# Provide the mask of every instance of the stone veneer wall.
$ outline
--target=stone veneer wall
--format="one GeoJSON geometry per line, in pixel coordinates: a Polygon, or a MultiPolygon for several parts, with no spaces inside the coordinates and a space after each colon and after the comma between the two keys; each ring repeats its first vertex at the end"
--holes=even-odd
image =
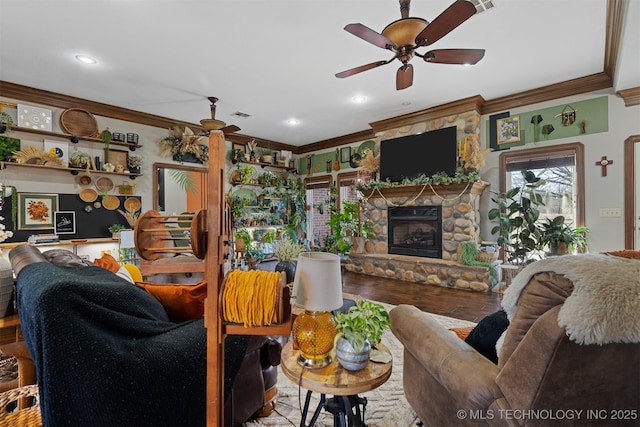
{"type": "MultiPolygon", "coordinates": [[[[376,238],[365,242],[365,249],[366,253],[388,254],[388,217],[387,210],[389,206],[399,205],[406,206],[442,206],[442,260],[457,261],[457,251],[460,241],[479,241],[480,201],[480,194],[474,194],[470,193],[471,184],[463,194],[464,186],[461,191],[458,184],[454,187],[461,192],[452,194],[445,190],[446,186],[434,186],[436,195],[427,187],[423,193],[428,193],[417,198],[402,196],[380,197],[377,191],[365,196],[370,196],[366,203],[363,215],[365,219],[371,223],[376,238]]],[[[481,193],[486,183],[474,183],[473,188],[475,193],[481,193]]],[[[423,187],[415,187],[414,193],[418,194],[423,187]]]]}
{"type": "Polygon", "coordinates": [[[374,191],[365,195],[367,199],[363,217],[372,223],[375,238],[365,242],[363,253],[350,255],[345,265],[346,270],[367,274],[447,287],[479,291],[487,291],[491,286],[488,268],[463,265],[457,263],[457,248],[462,241],[479,241],[479,212],[480,196],[489,183],[480,181],[471,185],[461,184],[427,187],[418,186],[374,191]],[[401,204],[407,206],[442,205],[442,259],[388,254],[388,216],[387,207],[401,204]],[[423,192],[419,198],[415,196],[423,192]]]}

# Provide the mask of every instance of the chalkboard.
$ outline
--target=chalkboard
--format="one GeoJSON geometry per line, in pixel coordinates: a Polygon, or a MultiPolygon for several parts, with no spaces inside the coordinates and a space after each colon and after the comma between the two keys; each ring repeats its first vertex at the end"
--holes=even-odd
{"type": "MultiPolygon", "coordinates": [[[[60,235],[60,240],[67,240],[110,237],[111,233],[108,231],[108,227],[113,224],[121,224],[129,228],[130,227],[124,216],[119,213],[118,209],[124,211],[123,203],[128,197],[133,197],[141,201],[141,196],[116,196],[120,201],[120,207],[115,210],[108,210],[102,207],[98,208],[94,207],[93,203],[88,203],[81,200],[78,194],[58,194],[58,211],[75,211],[76,229],[75,234],[66,234],[60,235]],[[85,209],[88,205],[93,209],[89,213],[85,209]]],[[[6,198],[0,214],[4,218],[3,222],[7,230],[13,231],[13,236],[2,243],[19,242],[25,242],[31,235],[38,234],[54,234],[54,228],[38,230],[17,230],[12,219],[12,199],[18,195],[13,194],[6,198]]]]}

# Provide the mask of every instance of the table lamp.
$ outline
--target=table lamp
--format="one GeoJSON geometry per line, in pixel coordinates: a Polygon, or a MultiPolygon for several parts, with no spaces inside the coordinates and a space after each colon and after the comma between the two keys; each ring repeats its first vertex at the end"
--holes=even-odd
{"type": "Polygon", "coordinates": [[[292,296],[295,306],[305,310],[297,316],[292,327],[294,344],[300,351],[298,363],[308,368],[323,368],[332,362],[329,354],[333,347],[334,338],[337,332],[331,311],[343,306],[340,257],[334,254],[322,252],[306,252],[299,255],[294,280],[292,296]]]}

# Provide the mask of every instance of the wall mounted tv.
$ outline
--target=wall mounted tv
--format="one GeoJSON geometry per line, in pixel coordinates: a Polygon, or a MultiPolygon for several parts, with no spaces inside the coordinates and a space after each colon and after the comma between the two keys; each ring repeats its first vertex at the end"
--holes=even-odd
{"type": "Polygon", "coordinates": [[[413,179],[423,174],[429,177],[439,172],[443,172],[450,176],[454,176],[456,171],[457,155],[457,135],[456,126],[431,131],[382,141],[380,147],[380,180],[384,181],[388,179],[392,182],[399,182],[406,178],[413,179]]]}

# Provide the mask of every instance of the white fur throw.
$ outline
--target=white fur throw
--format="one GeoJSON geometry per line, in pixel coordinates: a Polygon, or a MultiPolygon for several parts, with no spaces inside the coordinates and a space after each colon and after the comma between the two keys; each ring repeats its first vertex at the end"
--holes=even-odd
{"type": "Polygon", "coordinates": [[[603,254],[584,254],[557,257],[544,259],[528,265],[516,276],[503,295],[502,305],[511,321],[515,313],[520,294],[533,275],[542,272],[553,272],[561,274],[574,283],[574,289],[561,308],[558,315],[558,325],[565,328],[570,339],[580,344],[640,343],[640,260],[630,259],[603,254]]]}

